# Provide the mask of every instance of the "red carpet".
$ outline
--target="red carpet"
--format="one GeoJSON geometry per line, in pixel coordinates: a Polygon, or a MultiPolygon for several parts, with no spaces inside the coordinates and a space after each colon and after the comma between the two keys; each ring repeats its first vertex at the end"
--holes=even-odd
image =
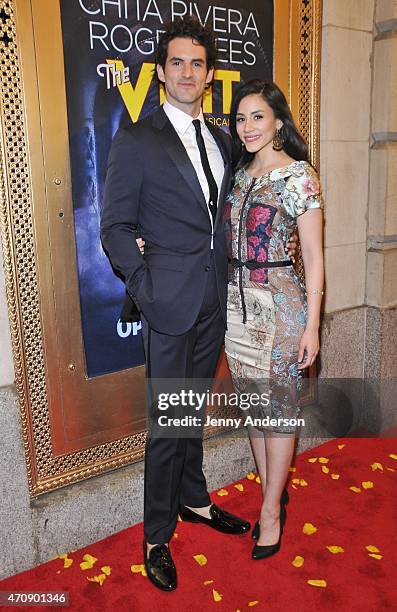
{"type": "MultiPolygon", "coordinates": [[[[396,554],[396,512],[397,440],[372,438],[330,441],[299,456],[289,484],[290,500],[281,551],[269,560],[251,561],[252,539],[248,536],[229,536],[217,533],[204,526],[179,522],[171,544],[178,571],[179,587],[173,593],[163,593],[155,589],[141,573],[133,573],[130,566],[139,566],[143,561],[141,549],[142,525],[135,526],[92,545],[68,555],[70,567],[64,568],[64,559],[57,559],[0,582],[0,590],[69,591],[72,611],[154,611],[165,609],[176,612],[217,610],[230,612],[256,610],[309,612],[335,610],[368,612],[397,609],[396,554]],[[97,559],[92,569],[82,570],[80,564],[87,553],[97,559]],[[304,524],[312,524],[317,529],[311,535],[303,533],[304,524]],[[105,578],[102,585],[87,579],[102,574],[105,578]]],[[[260,488],[256,481],[247,478],[212,495],[213,500],[226,509],[254,521],[260,506],[260,488]]]]}

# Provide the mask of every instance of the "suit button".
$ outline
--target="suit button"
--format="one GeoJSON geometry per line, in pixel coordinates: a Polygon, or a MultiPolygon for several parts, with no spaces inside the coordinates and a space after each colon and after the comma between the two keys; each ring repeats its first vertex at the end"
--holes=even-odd
{"type": "Polygon", "coordinates": [[[206,266],[205,269],[206,272],[210,271],[210,266],[206,266]]]}

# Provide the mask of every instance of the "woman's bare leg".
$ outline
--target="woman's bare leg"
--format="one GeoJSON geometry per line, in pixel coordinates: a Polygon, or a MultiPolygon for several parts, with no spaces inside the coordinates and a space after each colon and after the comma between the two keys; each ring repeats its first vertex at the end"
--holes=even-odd
{"type": "Polygon", "coordinates": [[[280,525],[279,519],[280,511],[280,500],[288,475],[288,470],[290,466],[294,451],[295,445],[295,434],[285,434],[275,433],[266,435],[264,441],[266,460],[266,486],[264,493],[260,522],[260,536],[257,542],[258,545],[269,545],[274,544],[278,541],[280,525]]]}
{"type": "Polygon", "coordinates": [[[248,431],[250,443],[256,466],[259,475],[261,480],[262,495],[264,497],[266,485],[266,456],[265,437],[263,432],[252,426],[247,426],[248,431]]]}

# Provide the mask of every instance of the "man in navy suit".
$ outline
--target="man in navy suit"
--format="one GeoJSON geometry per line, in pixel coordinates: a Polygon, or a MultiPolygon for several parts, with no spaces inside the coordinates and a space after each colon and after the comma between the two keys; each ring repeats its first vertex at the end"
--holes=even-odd
{"type": "MultiPolygon", "coordinates": [[[[159,42],[156,60],[157,77],[165,84],[166,103],[151,116],[116,132],[110,153],[101,226],[102,241],[113,265],[124,277],[128,293],[140,310],[148,374],[151,379],[207,379],[213,377],[223,340],[226,322],[227,278],[227,259],[222,217],[224,200],[230,187],[231,140],[227,135],[204,118],[201,108],[204,89],[212,81],[216,54],[213,33],[191,16],[168,25],[159,42]],[[138,226],[146,244],[143,257],[136,243],[134,231],[138,226]]],[[[173,590],[177,585],[176,570],[168,545],[176,525],[178,512],[184,520],[203,523],[225,533],[241,534],[249,531],[249,523],[211,504],[202,467],[203,454],[201,437],[149,437],[145,457],[144,559],[149,579],[162,590],[173,590]]]]}

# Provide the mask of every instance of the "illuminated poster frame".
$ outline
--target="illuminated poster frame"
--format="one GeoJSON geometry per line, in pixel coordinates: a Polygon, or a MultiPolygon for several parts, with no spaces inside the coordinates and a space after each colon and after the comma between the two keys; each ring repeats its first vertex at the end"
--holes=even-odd
{"type": "MultiPolygon", "coordinates": [[[[7,293],[17,385],[19,393],[30,493],[34,496],[132,462],[142,458],[146,434],[144,368],[139,366],[94,376],[88,376],[83,334],[78,271],[68,115],[60,4],[59,0],[4,0],[0,2],[1,126],[0,217],[7,293]]],[[[318,165],[319,109],[319,82],[321,15],[321,0],[274,0],[273,43],[273,62],[274,78],[288,96],[295,117],[309,142],[313,163],[318,165]]],[[[204,110],[220,118],[225,109],[209,108],[210,98],[206,98],[204,110]]],[[[95,10],[102,3],[98,0],[85,3],[95,10]]],[[[260,14],[262,2],[251,2],[260,14]]]]}

